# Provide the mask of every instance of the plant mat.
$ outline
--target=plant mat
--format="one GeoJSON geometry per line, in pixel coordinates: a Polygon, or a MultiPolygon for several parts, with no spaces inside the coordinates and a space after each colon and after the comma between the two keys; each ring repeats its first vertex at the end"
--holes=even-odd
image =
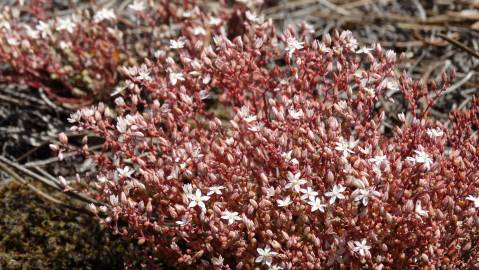
{"type": "MultiPolygon", "coordinates": [[[[465,107],[473,95],[478,93],[479,80],[476,74],[479,62],[476,53],[479,48],[479,1],[371,0],[293,0],[267,0],[263,12],[277,24],[284,26],[304,19],[313,26],[317,37],[334,29],[350,29],[363,45],[376,41],[380,42],[384,48],[407,53],[402,67],[412,78],[424,80],[437,79],[446,68],[454,67],[457,71],[456,83],[452,85],[431,112],[437,119],[446,120],[449,110],[465,107]]],[[[127,249],[126,245],[101,229],[91,217],[67,210],[42,200],[29,189],[0,177],[0,236],[0,266],[7,269],[122,269],[123,263],[120,259],[127,249]]],[[[0,88],[0,155],[22,164],[50,159],[52,154],[47,145],[56,142],[56,135],[68,128],[67,117],[71,111],[51,101],[39,90],[3,84],[0,88]]],[[[78,171],[77,162],[51,163],[39,166],[54,175],[73,175],[78,171]]],[[[394,118],[403,109],[398,105],[397,110],[391,110],[390,117],[394,118]]],[[[74,10],[70,8],[63,10],[62,15],[74,10]]],[[[393,98],[400,93],[389,93],[393,98]]],[[[84,1],[72,1],[84,5],[84,1]]],[[[105,3],[115,1],[99,1],[105,3]]]]}

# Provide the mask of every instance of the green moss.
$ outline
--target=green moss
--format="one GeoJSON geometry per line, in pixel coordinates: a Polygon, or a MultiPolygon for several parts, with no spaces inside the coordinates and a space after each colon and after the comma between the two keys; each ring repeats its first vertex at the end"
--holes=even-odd
{"type": "Polygon", "coordinates": [[[92,217],[58,207],[42,200],[28,189],[12,182],[0,188],[0,264],[2,269],[122,269],[123,261],[131,247],[102,229],[92,217]]]}

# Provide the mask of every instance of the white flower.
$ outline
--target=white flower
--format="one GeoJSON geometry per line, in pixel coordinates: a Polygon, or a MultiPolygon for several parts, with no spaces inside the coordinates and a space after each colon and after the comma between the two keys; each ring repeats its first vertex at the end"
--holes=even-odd
{"type": "Polygon", "coordinates": [[[184,217],[185,218],[181,218],[183,219],[175,222],[175,223],[180,226],[184,226],[188,224],[189,222],[189,220],[184,217]]]}
{"type": "Polygon", "coordinates": [[[284,268],[276,265],[271,265],[269,268],[269,270],[281,270],[284,268]]]}
{"type": "Polygon", "coordinates": [[[474,203],[474,207],[479,208],[479,196],[475,197],[476,196],[469,195],[466,199],[473,202],[474,203]]]}
{"type": "Polygon", "coordinates": [[[146,9],[146,6],[144,2],[145,1],[141,1],[135,0],[132,4],[128,5],[128,8],[136,12],[140,12],[146,9]]]}
{"type": "Polygon", "coordinates": [[[227,145],[231,146],[234,142],[234,138],[232,137],[230,137],[226,139],[225,142],[227,145]]]}
{"type": "Polygon", "coordinates": [[[360,49],[356,51],[356,54],[368,54],[369,52],[374,50],[373,48],[361,47],[360,49]]]}
{"type": "Polygon", "coordinates": [[[442,137],[444,134],[444,133],[440,128],[436,128],[436,129],[431,128],[426,131],[426,132],[429,137],[434,139],[434,138],[438,137],[442,137]]]}
{"type": "Polygon", "coordinates": [[[266,188],[266,196],[269,198],[275,196],[276,192],[274,188],[275,187],[268,187],[270,188],[266,188]]]}
{"type": "Polygon", "coordinates": [[[227,210],[226,210],[222,213],[224,214],[220,217],[223,219],[228,220],[228,224],[230,225],[234,223],[236,221],[243,220],[239,216],[238,212],[231,212],[227,210]]]}
{"type": "Polygon", "coordinates": [[[191,184],[184,184],[182,187],[182,188],[184,192],[188,198],[192,196],[193,192],[192,190],[193,188],[191,184]]]}
{"type": "Polygon", "coordinates": [[[208,201],[211,198],[208,196],[203,196],[200,189],[197,189],[195,193],[190,195],[189,198],[191,200],[188,206],[190,208],[194,208],[192,207],[198,206],[204,211],[206,210],[206,206],[205,206],[204,202],[208,201]]]}
{"type": "Polygon", "coordinates": [[[11,46],[18,46],[20,43],[16,38],[9,36],[7,38],[7,43],[11,46]]]}
{"type": "Polygon", "coordinates": [[[366,206],[368,205],[369,197],[374,196],[378,197],[381,195],[378,191],[365,189],[357,189],[351,193],[351,197],[357,202],[362,202],[363,205],[366,206]]]}
{"type": "Polygon", "coordinates": [[[292,157],[292,150],[291,150],[288,152],[282,153],[281,155],[285,160],[286,162],[290,162],[295,165],[299,164],[299,161],[297,159],[293,158],[292,157]]]}
{"type": "Polygon", "coordinates": [[[258,263],[267,264],[265,265],[271,266],[273,258],[274,257],[279,254],[276,252],[270,250],[272,249],[268,246],[267,245],[264,249],[258,248],[257,247],[257,251],[259,255],[256,259],[255,262],[258,263]]]}
{"type": "Polygon", "coordinates": [[[182,39],[181,38],[177,40],[170,40],[170,45],[168,46],[172,49],[179,49],[184,48],[186,42],[182,39]]]}
{"type": "Polygon", "coordinates": [[[99,174],[97,177],[98,182],[103,183],[107,182],[108,181],[107,177],[106,177],[102,175],[100,176],[99,174]]]}
{"type": "Polygon", "coordinates": [[[295,108],[290,108],[288,111],[289,114],[291,118],[295,119],[296,120],[297,120],[303,117],[304,114],[302,110],[301,109],[297,110],[293,109],[295,108]]]}
{"type": "Polygon", "coordinates": [[[277,202],[279,207],[285,207],[289,206],[292,202],[289,195],[288,196],[283,199],[284,200],[278,199],[277,202]]]}
{"type": "Polygon", "coordinates": [[[199,26],[192,29],[192,34],[196,36],[201,35],[206,35],[206,30],[202,27],[199,26]]]}
{"type": "Polygon", "coordinates": [[[144,64],[142,64],[137,70],[137,74],[136,79],[144,81],[150,81],[153,79],[150,76],[150,71],[146,65],[144,64]]]}
{"type": "Polygon", "coordinates": [[[365,255],[369,254],[369,250],[371,249],[371,246],[368,246],[365,238],[361,241],[354,241],[354,246],[353,251],[357,253],[359,253],[359,255],[364,257],[365,255]]]}
{"type": "Polygon", "coordinates": [[[221,19],[214,17],[210,17],[209,21],[207,22],[212,26],[216,26],[220,24],[222,22],[221,19]]]}
{"type": "Polygon", "coordinates": [[[368,146],[364,148],[360,147],[358,147],[359,151],[364,154],[366,155],[370,155],[368,154],[371,153],[372,147],[373,146],[369,145],[368,146]]]}
{"type": "Polygon", "coordinates": [[[336,150],[342,153],[343,157],[348,157],[350,153],[351,154],[355,152],[352,150],[351,149],[355,147],[357,145],[357,141],[354,141],[351,139],[348,141],[341,137],[339,141],[336,144],[335,150],[336,150]]]}
{"type": "Polygon", "coordinates": [[[257,120],[257,116],[255,115],[250,115],[249,108],[248,106],[242,106],[240,110],[239,109],[238,114],[245,122],[250,123],[257,120]]]}
{"type": "Polygon", "coordinates": [[[288,54],[291,59],[292,54],[297,50],[299,50],[303,49],[304,42],[299,42],[296,38],[292,37],[288,37],[286,41],[287,45],[288,46],[284,49],[288,52],[288,54]]]}
{"type": "Polygon", "coordinates": [[[57,30],[60,31],[65,30],[70,33],[73,33],[76,27],[76,25],[70,17],[66,17],[68,18],[60,18],[57,23],[57,30]]]}
{"type": "Polygon", "coordinates": [[[332,191],[324,193],[328,197],[330,197],[329,202],[330,204],[334,204],[337,198],[338,199],[343,199],[346,197],[342,194],[346,189],[347,188],[341,185],[334,185],[332,191]]]}
{"type": "Polygon", "coordinates": [[[11,26],[9,22],[3,19],[1,20],[0,21],[0,29],[5,29],[10,31],[11,30],[11,26]]]}
{"type": "Polygon", "coordinates": [[[176,85],[178,81],[184,81],[185,79],[183,74],[181,73],[177,73],[171,72],[169,75],[169,79],[171,84],[174,85],[176,85]]]}
{"type": "Polygon", "coordinates": [[[117,122],[116,126],[117,130],[121,133],[125,133],[127,130],[129,125],[129,121],[126,119],[122,117],[117,117],[117,122]]]}
{"type": "Polygon", "coordinates": [[[96,106],[90,106],[92,107],[82,108],[80,111],[81,114],[84,119],[89,118],[93,116],[94,116],[95,113],[97,109],[96,106]]]}
{"type": "Polygon", "coordinates": [[[207,99],[211,97],[210,93],[206,90],[200,90],[202,91],[198,91],[200,92],[198,93],[201,100],[203,100],[207,99]]]}
{"type": "Polygon", "coordinates": [[[216,194],[221,195],[222,193],[222,191],[221,190],[225,188],[222,186],[212,186],[208,188],[208,192],[207,195],[209,196],[213,194],[216,194]]]}
{"type": "Polygon", "coordinates": [[[131,177],[131,176],[134,172],[134,170],[130,170],[132,169],[128,166],[123,167],[125,168],[117,168],[118,175],[121,177],[127,178],[131,177]]]}
{"type": "Polygon", "coordinates": [[[180,97],[182,101],[189,105],[192,105],[193,101],[193,98],[185,94],[181,93],[180,92],[180,97]]]}
{"type": "Polygon", "coordinates": [[[386,52],[386,56],[385,54],[387,60],[390,62],[392,62],[396,60],[396,53],[392,50],[387,50],[386,52]]]}
{"type": "Polygon", "coordinates": [[[374,96],[376,92],[375,91],[373,88],[368,87],[364,87],[365,92],[370,96],[374,96]]]}
{"type": "Polygon", "coordinates": [[[40,32],[41,37],[45,39],[46,38],[52,34],[51,31],[51,27],[50,23],[41,21],[40,20],[36,26],[36,30],[40,32]]]}
{"type": "Polygon", "coordinates": [[[258,49],[259,49],[263,46],[264,42],[263,38],[256,38],[255,43],[255,48],[258,49]]]}
{"type": "Polygon", "coordinates": [[[248,10],[249,11],[246,11],[245,15],[248,20],[252,22],[260,24],[261,23],[264,21],[264,16],[259,16],[256,14],[255,14],[248,10]]]}
{"type": "Polygon", "coordinates": [[[162,50],[157,50],[154,52],[154,56],[157,60],[158,59],[164,55],[164,51],[162,50]]]}
{"type": "Polygon", "coordinates": [[[70,48],[71,47],[71,43],[70,42],[60,41],[59,46],[62,50],[65,50],[70,48]]]}
{"type": "Polygon", "coordinates": [[[104,20],[108,20],[112,21],[116,19],[116,16],[114,10],[105,8],[103,8],[94,15],[94,22],[97,23],[98,23],[104,20]]]}
{"type": "Polygon", "coordinates": [[[299,178],[301,177],[301,172],[294,174],[290,172],[288,172],[287,176],[289,183],[284,186],[288,189],[292,189],[297,192],[299,193],[301,189],[301,185],[302,185],[308,182],[307,181],[303,179],[299,178]]]}
{"type": "Polygon", "coordinates": [[[415,211],[419,216],[423,216],[426,217],[428,216],[428,212],[427,211],[422,209],[421,202],[418,200],[417,202],[416,200],[415,211]]]}
{"type": "Polygon", "coordinates": [[[213,257],[211,260],[212,264],[218,266],[222,266],[224,262],[224,258],[220,255],[220,256],[216,258],[217,257],[213,257]]]}
{"type": "Polygon", "coordinates": [[[318,51],[321,53],[327,53],[331,52],[331,49],[326,46],[323,42],[318,42],[318,51]]]}
{"type": "Polygon", "coordinates": [[[113,206],[119,205],[117,204],[119,203],[118,196],[114,195],[110,195],[109,200],[110,200],[110,204],[113,206]]]}
{"type": "Polygon", "coordinates": [[[319,197],[312,197],[308,203],[311,207],[311,212],[315,212],[317,210],[324,213],[326,205],[321,203],[323,202],[321,200],[319,197]]]}
{"type": "Polygon", "coordinates": [[[263,129],[264,125],[265,124],[262,123],[254,125],[248,127],[248,131],[249,130],[253,132],[257,132],[263,129]]]}
{"type": "Polygon", "coordinates": [[[340,35],[340,39],[344,42],[346,47],[347,47],[354,52],[358,45],[358,44],[357,40],[354,37],[351,31],[347,30],[343,31],[342,31],[340,35]]]}
{"type": "Polygon", "coordinates": [[[341,100],[337,102],[337,104],[338,108],[342,111],[346,110],[348,106],[346,101],[345,100],[341,100]]]}
{"type": "Polygon", "coordinates": [[[379,155],[369,159],[369,161],[377,165],[379,165],[383,162],[389,163],[388,162],[388,160],[386,155],[379,155]]]}
{"type": "Polygon", "coordinates": [[[318,195],[318,192],[317,192],[310,187],[307,187],[307,189],[301,189],[300,192],[304,194],[299,197],[303,200],[309,199],[311,200],[318,195]]]}
{"type": "Polygon", "coordinates": [[[26,25],[25,26],[26,33],[30,38],[34,39],[38,39],[39,37],[40,31],[32,29],[30,26],[26,25]]]}
{"type": "Polygon", "coordinates": [[[432,164],[433,164],[433,161],[428,154],[428,153],[425,152],[420,150],[415,150],[413,151],[417,154],[413,157],[407,157],[406,159],[414,163],[418,163],[425,164],[427,170],[429,170],[430,169],[432,164]]]}
{"type": "Polygon", "coordinates": [[[399,85],[400,84],[396,81],[392,79],[388,79],[386,84],[386,88],[389,90],[398,91],[400,90],[399,85]]]}

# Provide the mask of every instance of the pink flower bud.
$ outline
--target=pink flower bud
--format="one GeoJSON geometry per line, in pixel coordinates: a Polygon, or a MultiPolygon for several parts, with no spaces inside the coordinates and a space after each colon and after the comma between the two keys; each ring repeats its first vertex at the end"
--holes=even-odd
{"type": "Polygon", "coordinates": [[[64,134],[63,132],[59,134],[58,137],[59,140],[61,144],[65,145],[68,144],[68,138],[65,133],[64,134]]]}

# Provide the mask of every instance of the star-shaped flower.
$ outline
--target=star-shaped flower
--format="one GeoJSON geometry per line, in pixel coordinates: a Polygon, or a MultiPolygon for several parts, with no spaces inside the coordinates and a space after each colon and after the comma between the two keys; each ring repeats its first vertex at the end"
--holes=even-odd
{"type": "Polygon", "coordinates": [[[134,172],[134,170],[130,170],[132,169],[128,166],[123,167],[125,168],[117,168],[118,175],[121,177],[127,178],[131,176],[134,172]]]}
{"type": "Polygon", "coordinates": [[[224,260],[224,259],[221,255],[218,257],[213,257],[211,260],[212,264],[218,266],[223,266],[224,260]]]}
{"type": "Polygon", "coordinates": [[[351,139],[349,141],[341,137],[337,143],[336,144],[336,148],[334,149],[342,153],[343,157],[346,157],[355,152],[351,149],[353,148],[357,145],[357,141],[355,141],[351,139]]]}
{"type": "Polygon", "coordinates": [[[326,205],[322,203],[321,199],[317,197],[310,198],[310,201],[308,203],[311,207],[311,212],[315,212],[317,210],[324,213],[326,205]]]}
{"type": "Polygon", "coordinates": [[[301,109],[297,110],[293,108],[290,108],[288,111],[289,114],[291,118],[297,120],[302,118],[304,114],[302,110],[301,109]]]}
{"type": "Polygon", "coordinates": [[[250,123],[257,120],[257,116],[255,115],[250,114],[249,107],[247,106],[243,106],[238,112],[238,114],[245,122],[250,123]]]}
{"type": "Polygon", "coordinates": [[[190,208],[194,208],[195,206],[199,206],[204,212],[206,210],[206,206],[205,206],[204,202],[208,201],[211,198],[208,196],[203,196],[200,189],[197,189],[195,193],[190,195],[189,198],[191,200],[188,206],[190,208]]]}
{"type": "Polygon", "coordinates": [[[186,43],[183,39],[180,39],[176,40],[170,40],[170,45],[168,46],[172,49],[179,49],[184,48],[184,47],[186,43]]]}
{"type": "Polygon", "coordinates": [[[433,138],[441,137],[445,134],[444,133],[440,128],[433,129],[435,128],[431,128],[426,131],[426,132],[429,137],[435,139],[433,138]]]}
{"type": "Polygon", "coordinates": [[[57,29],[59,31],[65,30],[70,33],[73,33],[76,27],[76,25],[69,16],[65,18],[61,18],[58,20],[57,29]]]}
{"type": "Polygon", "coordinates": [[[296,38],[292,37],[288,37],[286,41],[286,45],[285,51],[289,52],[288,53],[288,55],[291,59],[291,57],[296,50],[300,50],[303,49],[304,42],[299,42],[296,38]]]}
{"type": "Polygon", "coordinates": [[[428,216],[428,212],[422,208],[421,203],[419,200],[417,202],[416,200],[415,210],[416,214],[418,214],[420,216],[426,217],[428,216]]]}
{"type": "Polygon", "coordinates": [[[226,210],[222,213],[224,214],[220,217],[223,219],[228,220],[228,224],[230,225],[234,223],[236,221],[241,220],[241,216],[240,218],[238,212],[231,212],[227,210],[226,210]]]}
{"type": "Polygon", "coordinates": [[[307,181],[303,179],[299,178],[301,177],[301,172],[294,174],[290,172],[289,171],[287,176],[289,183],[284,186],[288,189],[292,189],[297,192],[299,193],[301,189],[301,185],[302,185],[308,182],[307,181]]]}
{"type": "Polygon", "coordinates": [[[367,189],[357,189],[351,193],[351,197],[357,202],[362,202],[363,205],[366,206],[368,205],[369,199],[370,197],[374,196],[379,197],[381,194],[379,192],[372,189],[371,190],[367,189]]]}
{"type": "Polygon", "coordinates": [[[289,206],[292,202],[290,197],[288,194],[288,196],[283,199],[284,200],[278,199],[277,202],[279,207],[285,207],[289,206]]]}
{"type": "Polygon", "coordinates": [[[369,159],[369,161],[377,165],[379,165],[383,162],[388,162],[387,156],[385,155],[379,155],[369,159]]]}
{"type": "Polygon", "coordinates": [[[257,248],[257,251],[259,255],[256,259],[255,262],[264,264],[268,266],[271,266],[273,258],[274,257],[278,255],[278,253],[270,250],[272,249],[268,246],[267,245],[264,249],[260,248],[257,248]]]}
{"type": "Polygon", "coordinates": [[[366,239],[362,239],[362,241],[354,241],[354,246],[353,251],[357,253],[359,253],[359,255],[363,257],[368,254],[370,254],[369,250],[371,249],[371,246],[367,245],[366,239]]]}
{"type": "Polygon", "coordinates": [[[466,199],[473,202],[475,208],[479,208],[479,196],[475,196],[469,195],[466,199]]]}
{"type": "Polygon", "coordinates": [[[294,165],[300,164],[299,163],[299,162],[296,158],[292,158],[292,153],[293,151],[291,150],[289,151],[281,154],[281,155],[285,160],[286,162],[290,162],[294,165]]]}
{"type": "Polygon", "coordinates": [[[222,191],[220,190],[224,189],[224,186],[212,186],[208,188],[208,191],[207,195],[209,196],[213,194],[222,195],[222,191]]]}
{"type": "Polygon", "coordinates": [[[372,48],[362,47],[356,51],[356,54],[368,54],[369,52],[375,50],[372,48]]]}
{"type": "Polygon", "coordinates": [[[310,199],[316,197],[318,194],[318,192],[317,192],[310,187],[307,187],[307,189],[301,189],[300,192],[304,194],[301,195],[301,199],[303,200],[310,199]]]}
{"type": "Polygon", "coordinates": [[[128,5],[128,8],[136,12],[140,12],[146,9],[146,6],[144,1],[139,1],[135,0],[132,4],[128,5]]]}
{"type": "Polygon", "coordinates": [[[41,37],[45,39],[46,38],[52,35],[51,29],[51,25],[50,22],[47,22],[39,21],[35,28],[36,28],[37,31],[39,31],[41,37]]]}
{"type": "Polygon", "coordinates": [[[97,23],[98,23],[104,20],[108,20],[112,21],[116,19],[116,16],[114,10],[112,9],[103,8],[94,15],[94,22],[97,23]]]}
{"type": "Polygon", "coordinates": [[[177,84],[178,81],[184,81],[185,79],[183,74],[182,73],[178,73],[172,72],[169,74],[169,78],[170,82],[173,86],[177,84]]]}
{"type": "Polygon", "coordinates": [[[346,197],[342,194],[346,189],[347,188],[341,185],[334,185],[332,191],[324,193],[328,197],[330,197],[329,202],[330,204],[334,204],[337,198],[338,199],[343,199],[346,197]]]}
{"type": "Polygon", "coordinates": [[[433,163],[433,161],[429,155],[429,154],[424,151],[420,150],[414,150],[414,151],[416,155],[413,157],[407,157],[406,159],[414,163],[419,163],[424,164],[427,170],[429,170],[431,167],[433,163]]]}

